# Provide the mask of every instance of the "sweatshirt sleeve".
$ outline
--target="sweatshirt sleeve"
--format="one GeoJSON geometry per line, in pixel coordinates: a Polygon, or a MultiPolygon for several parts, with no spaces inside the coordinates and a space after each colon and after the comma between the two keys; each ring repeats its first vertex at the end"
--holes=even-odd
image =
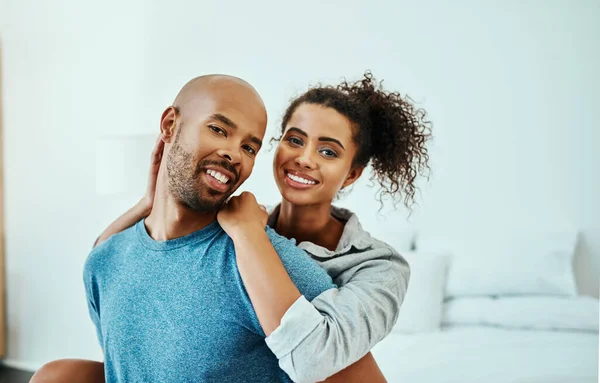
{"type": "Polygon", "coordinates": [[[400,306],[406,293],[410,272],[407,262],[397,252],[388,247],[369,250],[383,253],[342,272],[336,281],[340,288],[326,290],[309,303],[304,297],[300,297],[285,313],[280,325],[266,340],[268,346],[278,358],[280,367],[296,382],[314,382],[323,380],[359,360],[371,350],[373,346],[389,334],[397,320],[400,306]]]}

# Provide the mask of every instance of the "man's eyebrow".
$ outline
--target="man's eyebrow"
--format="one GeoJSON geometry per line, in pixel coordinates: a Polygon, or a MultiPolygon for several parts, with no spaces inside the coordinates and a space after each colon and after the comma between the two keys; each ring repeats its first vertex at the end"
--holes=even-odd
{"type": "Polygon", "coordinates": [[[262,139],[261,141],[258,137],[254,136],[250,136],[252,137],[250,138],[252,142],[256,143],[260,147],[262,147],[262,139]]]}
{"type": "MultiPolygon", "coordinates": [[[[318,141],[327,142],[332,142],[338,144],[341,148],[345,150],[344,146],[343,146],[339,140],[329,137],[319,137],[318,141]]],[[[301,135],[308,138],[308,134],[304,131],[298,128],[294,127],[290,127],[287,131],[287,133],[292,132],[296,132],[301,135]]]]}
{"type": "Polygon", "coordinates": [[[217,113],[210,116],[211,119],[217,120],[228,126],[233,129],[237,129],[237,125],[231,120],[227,117],[222,114],[218,113],[217,113]]]}

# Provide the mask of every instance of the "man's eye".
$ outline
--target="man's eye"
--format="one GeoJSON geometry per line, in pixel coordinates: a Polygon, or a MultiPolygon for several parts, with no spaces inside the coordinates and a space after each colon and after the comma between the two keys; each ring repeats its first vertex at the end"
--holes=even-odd
{"type": "Polygon", "coordinates": [[[254,155],[256,155],[256,151],[252,146],[246,145],[243,147],[249,154],[254,155]]]}
{"type": "Polygon", "coordinates": [[[287,140],[290,144],[298,146],[300,146],[304,143],[301,140],[296,137],[289,137],[287,140]]]}
{"type": "Polygon", "coordinates": [[[226,136],[226,134],[225,130],[217,126],[211,125],[209,125],[209,129],[211,129],[214,133],[219,134],[225,136],[226,136]]]}

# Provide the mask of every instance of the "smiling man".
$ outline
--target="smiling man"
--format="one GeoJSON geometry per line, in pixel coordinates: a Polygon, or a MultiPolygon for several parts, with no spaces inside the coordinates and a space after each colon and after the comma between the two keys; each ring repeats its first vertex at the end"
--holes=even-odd
{"type": "MultiPolygon", "coordinates": [[[[253,382],[289,381],[289,377],[279,368],[277,359],[265,344],[265,337],[237,269],[233,243],[217,223],[216,218],[219,207],[250,175],[265,132],[267,116],[263,103],[256,91],[246,82],[235,77],[213,75],[196,78],[185,85],[172,105],[163,112],[160,129],[165,146],[157,182],[156,195],[150,216],[132,227],[111,237],[93,249],[85,265],[84,278],[90,314],[105,356],[105,377],[107,382],[182,382],[186,381],[253,382]]],[[[297,287],[309,301],[333,286],[330,276],[291,242],[267,229],[268,235],[297,287]]]]}

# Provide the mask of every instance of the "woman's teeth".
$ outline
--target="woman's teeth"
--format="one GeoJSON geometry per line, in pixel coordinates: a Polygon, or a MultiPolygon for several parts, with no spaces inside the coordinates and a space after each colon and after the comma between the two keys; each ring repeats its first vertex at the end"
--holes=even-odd
{"type": "Polygon", "coordinates": [[[287,177],[288,177],[294,181],[297,182],[309,185],[313,185],[317,183],[314,181],[307,180],[305,179],[289,173],[288,172],[287,177]]]}
{"type": "Polygon", "coordinates": [[[207,170],[207,173],[218,181],[224,184],[226,184],[229,180],[229,178],[217,171],[213,170],[207,170]]]}

